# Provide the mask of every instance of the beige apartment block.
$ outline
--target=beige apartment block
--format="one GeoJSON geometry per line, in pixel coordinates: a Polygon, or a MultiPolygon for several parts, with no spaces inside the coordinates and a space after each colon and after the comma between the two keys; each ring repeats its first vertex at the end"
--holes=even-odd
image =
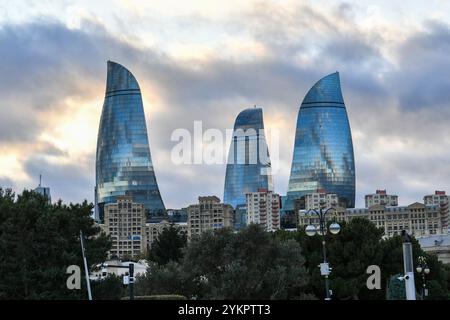
{"type": "Polygon", "coordinates": [[[106,204],[104,208],[104,223],[102,227],[106,234],[110,235],[112,240],[112,247],[109,253],[110,257],[116,256],[119,258],[136,258],[145,252],[147,243],[145,227],[146,225],[146,214],[143,204],[135,203],[130,196],[122,196],[117,198],[117,202],[106,204]]]}
{"type": "Polygon", "coordinates": [[[234,211],[232,206],[228,204],[223,204],[217,196],[213,196],[198,197],[199,203],[188,206],[187,210],[188,214],[187,228],[188,232],[188,239],[189,241],[206,231],[219,229],[225,227],[233,227],[234,219],[234,211]]]}
{"type": "MultiPolygon", "coordinates": [[[[401,234],[401,230],[406,230],[410,234],[416,237],[430,235],[443,234],[447,234],[447,228],[442,223],[443,219],[441,210],[439,205],[427,205],[417,202],[407,206],[395,206],[389,207],[382,205],[374,205],[368,208],[354,208],[348,209],[340,208],[336,208],[335,215],[337,221],[349,221],[356,217],[361,217],[366,218],[373,222],[377,227],[383,229],[385,237],[389,237],[401,234]]],[[[306,210],[299,210],[299,226],[304,226],[310,224],[318,226],[319,222],[317,217],[310,218],[306,210]]],[[[332,219],[334,214],[329,214],[327,219],[332,219]]]]}
{"type": "MultiPolygon", "coordinates": [[[[311,209],[307,210],[299,210],[298,221],[299,221],[298,225],[304,227],[302,226],[313,225],[318,227],[320,222],[318,215],[313,211],[319,212],[319,209],[311,209]]],[[[333,221],[340,222],[347,221],[347,217],[346,208],[338,206],[331,208],[324,208],[323,211],[330,209],[326,215],[325,220],[327,223],[333,221]]]]}

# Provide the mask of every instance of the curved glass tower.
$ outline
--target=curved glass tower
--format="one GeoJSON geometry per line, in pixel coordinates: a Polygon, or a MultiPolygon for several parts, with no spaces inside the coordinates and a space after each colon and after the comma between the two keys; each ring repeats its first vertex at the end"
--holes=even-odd
{"type": "Polygon", "coordinates": [[[318,189],[324,189],[328,193],[337,193],[341,202],[345,202],[346,207],[355,207],[355,173],[354,156],[350,126],[341,90],[339,73],[337,72],[325,77],[318,81],[309,91],[302,102],[298,115],[293,158],[287,195],[283,210],[293,210],[294,200],[305,194],[314,192],[318,189]]]}
{"type": "Polygon", "coordinates": [[[262,108],[254,108],[246,109],[239,113],[234,124],[234,130],[229,152],[225,178],[224,197],[224,203],[231,204],[235,209],[237,205],[246,205],[246,192],[255,192],[259,189],[264,189],[273,190],[270,158],[264,132],[264,126],[262,108]]]}
{"type": "Polygon", "coordinates": [[[148,216],[164,214],[165,208],[157,184],[151,157],[141,94],[138,83],[130,71],[118,63],[107,61],[107,81],[105,97],[98,134],[96,160],[96,220],[103,220],[103,207],[105,203],[115,202],[117,196],[127,195],[133,197],[133,201],[144,204],[148,216]]]}

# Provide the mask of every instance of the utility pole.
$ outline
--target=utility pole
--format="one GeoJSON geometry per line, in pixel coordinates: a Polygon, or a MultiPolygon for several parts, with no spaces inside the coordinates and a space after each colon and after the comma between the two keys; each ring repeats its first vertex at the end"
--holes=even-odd
{"type": "Polygon", "coordinates": [[[84,242],[84,238],[82,230],[80,230],[80,238],[82,253],[85,271],[86,282],[88,293],[88,299],[91,300],[92,300],[91,288],[90,285],[89,273],[86,256],[85,253],[84,242]]]}
{"type": "Polygon", "coordinates": [[[130,296],[130,300],[133,300],[134,298],[134,265],[135,264],[131,263],[129,265],[129,286],[130,296]]]}
{"type": "Polygon", "coordinates": [[[407,300],[416,300],[416,293],[414,279],[414,272],[413,261],[412,246],[411,239],[407,232],[404,230],[402,231],[403,245],[404,272],[405,273],[403,278],[405,282],[406,296],[407,300]]]}

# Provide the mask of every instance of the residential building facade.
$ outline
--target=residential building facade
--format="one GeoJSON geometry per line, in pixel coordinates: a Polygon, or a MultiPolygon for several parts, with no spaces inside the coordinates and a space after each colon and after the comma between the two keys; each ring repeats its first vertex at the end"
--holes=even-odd
{"type": "MultiPolygon", "coordinates": [[[[406,230],[410,234],[416,237],[430,235],[443,234],[447,233],[447,229],[442,224],[441,210],[439,205],[427,205],[417,202],[407,206],[397,206],[389,207],[382,205],[374,205],[368,208],[347,208],[349,209],[340,208],[336,209],[336,213],[337,221],[349,221],[356,217],[366,218],[375,224],[379,228],[383,228],[385,237],[390,237],[396,235],[400,235],[402,230],[406,230]]],[[[306,210],[299,211],[299,225],[304,226],[310,224],[319,225],[318,219],[309,217],[306,210]]],[[[332,219],[334,214],[329,214],[327,219],[332,219]]]]}
{"type": "Polygon", "coordinates": [[[207,231],[228,227],[233,228],[234,222],[234,210],[232,206],[228,204],[221,203],[219,198],[215,196],[198,197],[199,204],[190,205],[187,209],[188,213],[187,231],[188,229],[188,241],[189,241],[207,231]]]}
{"type": "Polygon", "coordinates": [[[280,229],[280,215],[281,203],[280,196],[273,192],[266,189],[258,189],[257,192],[246,193],[246,201],[247,221],[247,225],[253,223],[261,225],[266,231],[275,231],[280,229]]]}
{"type": "Polygon", "coordinates": [[[396,195],[391,195],[387,194],[386,190],[376,190],[376,194],[371,194],[365,195],[365,207],[368,208],[375,205],[394,206],[398,206],[398,196],[396,195]]]}
{"type": "Polygon", "coordinates": [[[333,193],[328,193],[323,189],[317,189],[315,192],[306,194],[295,200],[295,208],[298,213],[298,210],[303,210],[318,209],[322,207],[326,207],[326,208],[339,206],[339,199],[337,194],[333,193]]]}
{"type": "Polygon", "coordinates": [[[112,246],[109,255],[110,257],[125,258],[136,258],[146,251],[147,243],[146,232],[145,228],[146,224],[146,214],[144,204],[133,202],[132,196],[118,196],[115,203],[107,203],[104,207],[104,223],[100,226],[106,234],[110,235],[112,242],[112,246]]]}
{"type": "Polygon", "coordinates": [[[428,195],[424,196],[424,203],[428,205],[438,205],[440,206],[442,222],[441,220],[441,223],[444,229],[449,227],[449,198],[445,191],[435,191],[435,193],[431,195],[428,195]]]}

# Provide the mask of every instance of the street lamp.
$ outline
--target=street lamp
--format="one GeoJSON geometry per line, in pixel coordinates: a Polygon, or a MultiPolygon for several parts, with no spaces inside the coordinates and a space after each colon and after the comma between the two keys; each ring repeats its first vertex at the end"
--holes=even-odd
{"type": "Polygon", "coordinates": [[[426,287],[426,283],[425,276],[429,274],[430,272],[430,270],[427,264],[426,259],[424,256],[419,256],[418,259],[418,265],[416,268],[417,273],[421,275],[422,277],[422,299],[425,300],[425,298],[428,294],[428,291],[426,287]]]}
{"type": "MultiPolygon", "coordinates": [[[[326,247],[325,236],[327,232],[326,221],[326,215],[335,208],[330,208],[324,211],[322,207],[318,211],[314,209],[310,209],[307,213],[307,215],[312,216],[314,213],[319,219],[319,226],[317,227],[311,224],[306,227],[305,231],[308,236],[314,236],[316,233],[322,236],[323,263],[319,264],[321,274],[325,277],[326,300],[331,300],[331,296],[329,286],[329,281],[328,277],[331,272],[331,269],[327,261],[326,252],[326,247]]],[[[337,222],[333,222],[329,227],[330,234],[338,234],[340,231],[340,226],[337,222]]]]}

